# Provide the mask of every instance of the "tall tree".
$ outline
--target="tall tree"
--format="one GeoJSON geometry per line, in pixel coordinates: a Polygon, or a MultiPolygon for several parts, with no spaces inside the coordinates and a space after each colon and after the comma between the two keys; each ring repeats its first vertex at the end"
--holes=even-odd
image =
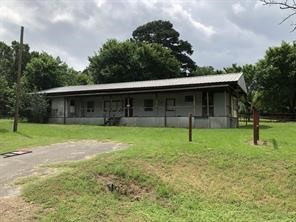
{"type": "Polygon", "coordinates": [[[139,27],[134,30],[132,34],[134,40],[142,42],[151,43],[157,43],[162,45],[167,48],[171,49],[173,54],[181,64],[181,72],[183,76],[191,75],[191,73],[195,67],[195,62],[189,57],[193,54],[192,46],[189,42],[179,39],[180,34],[173,28],[173,24],[168,21],[157,20],[159,21],[153,21],[139,27]]]}
{"type": "Polygon", "coordinates": [[[76,85],[75,77],[76,79],[76,73],[73,69],[69,69],[67,65],[61,61],[60,57],[55,58],[48,54],[44,52],[34,56],[26,66],[24,80],[29,89],[34,90],[41,90],[56,87],[68,85],[76,85]]]}
{"type": "Polygon", "coordinates": [[[129,81],[136,81],[154,79],[160,79],[178,77],[180,66],[178,61],[172,54],[170,49],[167,49],[158,44],[152,44],[130,41],[119,42],[115,40],[108,40],[95,56],[89,57],[90,64],[88,68],[89,73],[93,76],[95,82],[98,83],[124,82],[129,81]]]}
{"type": "Polygon", "coordinates": [[[9,102],[8,99],[8,97],[10,90],[8,83],[5,78],[5,77],[0,75],[0,117],[3,116],[7,116],[8,111],[8,107],[7,106],[9,102]]]}
{"type": "Polygon", "coordinates": [[[87,67],[86,69],[81,72],[80,71],[77,75],[77,84],[80,85],[85,85],[94,84],[93,76],[91,74],[88,69],[87,67]]]}
{"type": "Polygon", "coordinates": [[[13,79],[12,77],[14,74],[14,62],[13,49],[9,46],[4,43],[5,42],[0,42],[0,76],[4,78],[6,82],[9,79],[13,79]]]}
{"type": "Polygon", "coordinates": [[[264,58],[259,61],[256,66],[256,75],[255,79],[257,86],[257,96],[260,100],[264,110],[272,112],[285,112],[296,113],[296,43],[288,43],[284,42],[278,47],[269,48],[266,52],[264,58]]]}
{"type": "Polygon", "coordinates": [[[212,75],[217,74],[216,69],[215,71],[214,67],[210,66],[196,66],[194,70],[192,72],[192,76],[197,76],[208,75],[212,75]]]}
{"type": "Polygon", "coordinates": [[[235,64],[233,64],[229,67],[224,67],[223,70],[225,73],[237,73],[242,72],[243,68],[240,66],[234,63],[235,64]]]}
{"type": "Polygon", "coordinates": [[[12,48],[4,43],[5,42],[0,42],[0,116],[7,116],[10,110],[10,108],[9,107],[13,104],[10,104],[10,99],[14,93],[13,87],[14,85],[13,81],[14,71],[14,53],[12,48]]]}

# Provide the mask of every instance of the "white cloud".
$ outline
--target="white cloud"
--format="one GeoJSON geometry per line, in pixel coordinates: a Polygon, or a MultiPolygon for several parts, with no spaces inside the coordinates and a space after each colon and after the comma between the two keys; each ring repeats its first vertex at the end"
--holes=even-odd
{"type": "Polygon", "coordinates": [[[163,10],[172,17],[176,20],[182,19],[184,23],[185,22],[189,22],[194,28],[198,30],[204,34],[209,37],[216,33],[216,32],[213,27],[209,25],[205,25],[193,18],[192,15],[179,4],[174,4],[169,8],[164,8],[163,10]]]}
{"type": "Polygon", "coordinates": [[[40,0],[0,0],[0,41],[10,42],[18,38],[20,25],[25,25],[25,40],[33,50],[47,51],[55,56],[59,56],[71,66],[80,70],[88,65],[88,57],[98,50],[107,39],[112,38],[123,40],[130,38],[133,30],[137,27],[151,21],[160,19],[172,21],[175,29],[180,33],[181,38],[191,43],[195,51],[192,57],[199,65],[212,65],[218,69],[235,62],[246,63],[252,63],[263,56],[267,47],[279,43],[283,40],[289,41],[295,38],[295,33],[290,33],[289,21],[282,25],[278,25],[286,13],[276,7],[264,7],[259,0],[183,0],[129,0],[54,0],[50,1],[40,0]]]}
{"type": "MultiPolygon", "coordinates": [[[[2,27],[0,27],[0,37],[4,36],[5,35],[7,31],[2,27]]],[[[0,39],[0,41],[1,41],[1,40],[0,39]]]]}
{"type": "Polygon", "coordinates": [[[18,23],[22,22],[22,18],[21,18],[20,14],[19,14],[15,11],[12,9],[5,6],[0,6],[0,18],[7,21],[14,23],[18,23]]]}
{"type": "Polygon", "coordinates": [[[104,4],[106,3],[106,0],[95,0],[95,3],[98,8],[101,8],[103,5],[104,4]]]}
{"type": "Polygon", "coordinates": [[[19,1],[12,0],[10,1],[3,1],[1,2],[0,11],[0,22],[6,23],[8,22],[19,26],[23,25],[24,26],[30,26],[31,29],[43,29],[44,27],[36,16],[37,14],[36,12],[37,8],[35,7],[27,7],[24,3],[19,1]]]}
{"type": "Polygon", "coordinates": [[[78,57],[77,57],[66,50],[58,46],[54,46],[54,48],[52,45],[50,46],[40,43],[42,44],[37,44],[34,48],[33,46],[33,50],[37,50],[42,47],[42,51],[46,52],[55,57],[59,57],[70,66],[72,66],[79,71],[84,69],[85,67],[85,61],[86,63],[87,59],[86,57],[84,60],[82,60],[78,57]]]}
{"type": "Polygon", "coordinates": [[[75,21],[75,19],[72,14],[68,13],[64,13],[62,14],[58,14],[53,17],[51,21],[54,23],[63,22],[74,23],[75,21]]]}
{"type": "Polygon", "coordinates": [[[254,5],[254,9],[259,9],[263,7],[263,3],[261,1],[257,0],[255,4],[254,5]]]}
{"type": "Polygon", "coordinates": [[[232,5],[232,9],[235,14],[239,14],[245,11],[246,10],[239,2],[237,3],[236,3],[232,5]]]}

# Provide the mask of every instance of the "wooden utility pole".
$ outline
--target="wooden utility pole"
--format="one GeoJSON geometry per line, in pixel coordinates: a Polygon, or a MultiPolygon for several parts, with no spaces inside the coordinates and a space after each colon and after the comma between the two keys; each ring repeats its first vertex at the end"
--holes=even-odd
{"type": "Polygon", "coordinates": [[[253,141],[254,145],[257,145],[258,144],[259,136],[259,114],[258,110],[254,107],[253,108],[253,141]]]}
{"type": "Polygon", "coordinates": [[[24,28],[25,27],[21,26],[20,41],[19,49],[18,66],[17,74],[16,87],[16,93],[15,110],[14,121],[13,128],[13,132],[17,132],[18,124],[19,113],[20,99],[20,82],[22,67],[22,62],[23,40],[24,28]]]}
{"type": "Polygon", "coordinates": [[[188,129],[189,137],[189,142],[192,142],[192,114],[189,114],[189,131],[188,129]]]}

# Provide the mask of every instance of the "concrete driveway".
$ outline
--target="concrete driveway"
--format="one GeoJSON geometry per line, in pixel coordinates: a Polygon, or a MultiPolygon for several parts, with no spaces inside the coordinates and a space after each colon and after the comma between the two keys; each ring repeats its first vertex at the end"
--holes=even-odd
{"type": "Polygon", "coordinates": [[[6,197],[15,195],[18,193],[18,189],[12,186],[12,184],[17,178],[32,175],[41,171],[37,166],[41,165],[60,162],[65,161],[80,160],[89,157],[93,156],[96,154],[114,151],[118,149],[122,148],[126,145],[107,142],[100,142],[93,140],[83,140],[81,141],[72,141],[45,146],[28,149],[33,151],[32,153],[6,158],[0,157],[0,197],[6,197]]]}

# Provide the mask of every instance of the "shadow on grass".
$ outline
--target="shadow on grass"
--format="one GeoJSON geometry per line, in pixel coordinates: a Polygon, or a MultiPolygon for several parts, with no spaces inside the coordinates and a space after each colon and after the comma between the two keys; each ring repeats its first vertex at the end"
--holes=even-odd
{"type": "Polygon", "coordinates": [[[277,150],[280,149],[278,147],[278,143],[276,139],[273,138],[272,141],[273,148],[277,150]]]}
{"type": "Polygon", "coordinates": [[[0,129],[0,133],[7,133],[10,132],[6,129],[0,129]]]}
{"type": "MultiPolygon", "coordinates": [[[[240,125],[239,128],[242,129],[252,129],[253,127],[253,125],[251,124],[247,125],[248,126],[244,125],[240,125]]],[[[268,125],[266,125],[260,124],[259,128],[261,129],[265,129],[274,128],[272,126],[268,125]]]]}
{"type": "Polygon", "coordinates": [[[23,133],[19,132],[16,133],[22,136],[27,138],[32,139],[33,137],[23,133]]]}

